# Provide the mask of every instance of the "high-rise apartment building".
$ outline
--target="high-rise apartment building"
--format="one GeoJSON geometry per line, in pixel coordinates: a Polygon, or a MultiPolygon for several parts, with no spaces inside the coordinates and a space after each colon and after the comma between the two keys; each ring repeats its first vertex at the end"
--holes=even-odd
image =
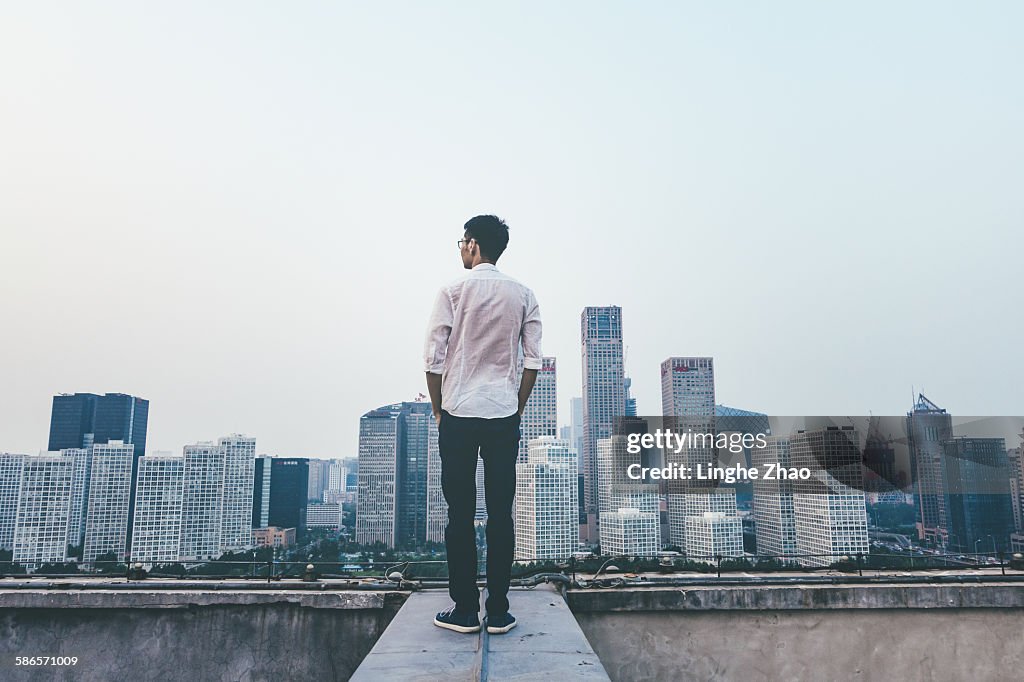
{"type": "MultiPolygon", "coordinates": [[[[437,438],[432,438],[428,441],[427,462],[427,496],[426,543],[444,543],[448,514],[448,507],[443,493],[441,475],[441,462],[437,438]]],[[[477,478],[477,484],[481,489],[483,486],[482,479],[477,478]]],[[[482,465],[478,460],[478,470],[482,470],[482,465]]],[[[479,493],[478,495],[478,510],[479,508],[479,493]]]]}
{"type": "Polygon", "coordinates": [[[720,558],[739,558],[743,557],[742,532],[742,520],[738,515],[720,511],[709,511],[696,515],[686,516],[687,557],[693,560],[714,563],[720,558]]]}
{"type": "Polygon", "coordinates": [[[72,459],[53,453],[44,455],[26,456],[23,461],[17,511],[15,518],[13,540],[13,561],[31,571],[47,563],[63,563],[66,558],[68,527],[71,494],[72,459]]]}
{"type": "Polygon", "coordinates": [[[597,465],[598,441],[613,436],[615,418],[624,417],[626,407],[623,344],[622,311],[619,306],[585,307],[581,314],[581,343],[583,398],[583,450],[579,459],[584,486],[584,509],[588,523],[583,536],[596,541],[598,520],[597,465]]]}
{"type": "Polygon", "coordinates": [[[601,529],[601,552],[605,555],[620,555],[650,557],[655,556],[660,549],[657,541],[659,530],[659,520],[657,514],[634,508],[624,508],[602,515],[601,529]]]}
{"type": "Polygon", "coordinates": [[[92,467],[93,447],[84,448],[70,448],[61,450],[59,454],[72,459],[72,486],[68,527],[68,546],[83,547],[85,536],[85,527],[87,518],[88,500],[92,467]]]}
{"type": "Polygon", "coordinates": [[[577,457],[567,441],[549,436],[542,436],[531,440],[527,461],[518,463],[516,469],[515,555],[518,560],[549,559],[562,559],[570,557],[576,551],[579,540],[579,530],[576,495],[577,489],[577,457]]]}
{"type": "Polygon", "coordinates": [[[112,554],[116,561],[124,561],[128,544],[129,523],[132,506],[132,476],[136,445],[115,440],[111,440],[106,443],[96,443],[91,446],[92,456],[86,516],[83,562],[91,566],[98,556],[112,554]]]}
{"type": "Polygon", "coordinates": [[[602,553],[631,554],[650,557],[661,548],[661,540],[658,484],[652,482],[631,479],[628,475],[631,466],[649,467],[655,464],[653,449],[643,449],[638,453],[629,453],[628,434],[643,433],[648,430],[647,421],[634,418],[624,418],[618,421],[617,434],[598,441],[598,457],[597,486],[599,501],[599,536],[602,553]]]}
{"type": "Polygon", "coordinates": [[[308,461],[308,472],[309,478],[307,492],[310,501],[322,501],[324,492],[328,486],[330,462],[325,460],[310,458],[308,461]]]}
{"type": "MultiPolygon", "coordinates": [[[[521,421],[521,438],[517,463],[527,462],[529,451],[529,443],[536,438],[557,436],[557,381],[556,358],[544,356],[533,390],[525,407],[521,421]]],[[[521,381],[522,371],[522,360],[520,357],[519,375],[521,381]]]]}
{"type": "Polygon", "coordinates": [[[220,556],[222,522],[221,516],[225,469],[225,450],[212,442],[184,446],[183,455],[183,484],[181,510],[181,526],[179,552],[179,559],[189,561],[206,561],[220,556]]]}
{"type": "Polygon", "coordinates": [[[860,488],[862,477],[859,437],[853,427],[829,427],[807,431],[799,431],[790,435],[790,456],[793,467],[810,469],[812,478],[808,481],[796,481],[793,485],[793,505],[797,552],[803,556],[798,561],[804,565],[821,567],[828,566],[844,557],[851,557],[869,552],[865,494],[860,488]]]}
{"type": "Polygon", "coordinates": [[[404,457],[404,422],[401,404],[383,407],[366,413],[360,418],[358,500],[356,510],[356,542],[360,544],[382,543],[385,547],[395,547],[397,540],[397,509],[400,484],[398,480],[399,460],[404,457]]]}
{"type": "Polygon", "coordinates": [[[130,557],[131,561],[150,565],[177,561],[180,546],[183,490],[184,460],[183,456],[159,455],[150,455],[139,458],[130,557]]]}
{"type": "Polygon", "coordinates": [[[0,453],[0,549],[9,549],[13,548],[14,533],[25,455],[8,453],[0,453]]]}
{"type": "Polygon", "coordinates": [[[753,481],[753,511],[758,555],[773,557],[795,554],[796,550],[796,534],[793,504],[793,488],[792,481],[765,479],[771,465],[784,467],[788,469],[791,465],[789,436],[766,436],[766,448],[752,448],[752,466],[759,468],[760,476],[753,481]]]}
{"type": "Polygon", "coordinates": [[[218,447],[224,452],[224,489],[222,499],[220,540],[222,551],[236,551],[252,546],[251,518],[254,490],[254,469],[256,445],[255,439],[241,434],[233,434],[218,440],[218,447]]]}

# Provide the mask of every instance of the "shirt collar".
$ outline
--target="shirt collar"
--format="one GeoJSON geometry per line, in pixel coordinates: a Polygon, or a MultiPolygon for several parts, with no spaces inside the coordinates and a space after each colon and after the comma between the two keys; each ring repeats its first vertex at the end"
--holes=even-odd
{"type": "Polygon", "coordinates": [[[487,270],[496,271],[496,266],[491,263],[480,263],[472,268],[471,271],[480,271],[487,270]]]}

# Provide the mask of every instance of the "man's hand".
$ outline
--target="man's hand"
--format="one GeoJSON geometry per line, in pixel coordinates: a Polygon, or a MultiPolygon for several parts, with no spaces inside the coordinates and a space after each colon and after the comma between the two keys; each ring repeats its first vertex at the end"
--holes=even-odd
{"type": "Polygon", "coordinates": [[[442,375],[426,372],[426,381],[428,389],[428,394],[431,401],[432,411],[438,426],[440,425],[441,415],[441,397],[442,375]]]}
{"type": "Polygon", "coordinates": [[[527,403],[534,386],[537,377],[538,371],[534,369],[524,369],[518,395],[518,413],[521,418],[527,403]]]}

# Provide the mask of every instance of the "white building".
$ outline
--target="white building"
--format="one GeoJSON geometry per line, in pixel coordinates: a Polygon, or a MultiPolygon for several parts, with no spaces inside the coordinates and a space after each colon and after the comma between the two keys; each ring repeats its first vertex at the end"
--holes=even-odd
{"type": "Polygon", "coordinates": [[[71,459],[52,453],[24,457],[13,540],[13,561],[31,571],[46,563],[64,563],[66,555],[72,472],[73,463],[71,459]]]}
{"type": "Polygon", "coordinates": [[[224,490],[225,458],[224,450],[217,445],[208,442],[185,446],[183,457],[183,487],[179,557],[183,560],[204,561],[220,556],[221,541],[220,536],[222,525],[221,520],[222,498],[224,490]]]}
{"type": "Polygon", "coordinates": [[[134,449],[135,445],[111,439],[107,444],[92,444],[92,460],[89,484],[83,559],[83,564],[92,565],[98,556],[113,553],[116,561],[124,561],[126,552],[134,449]]]}
{"type": "MultiPolygon", "coordinates": [[[[624,554],[642,556],[653,556],[660,550],[661,542],[658,485],[630,479],[626,476],[630,466],[642,462],[642,453],[630,454],[626,435],[616,435],[597,441],[597,486],[599,500],[599,535],[601,550],[603,554],[624,554]]],[[[637,420],[637,431],[646,431],[646,422],[637,420]]]]}
{"type": "Polygon", "coordinates": [[[700,515],[690,515],[686,517],[687,557],[694,560],[714,563],[717,557],[730,558],[739,558],[743,556],[742,533],[742,519],[736,515],[730,515],[720,511],[707,511],[700,515]]]}
{"type": "Polygon", "coordinates": [[[306,525],[307,528],[325,528],[337,530],[341,528],[342,514],[341,504],[333,503],[310,502],[307,504],[306,525]]]}
{"type": "Polygon", "coordinates": [[[865,493],[853,485],[861,480],[861,454],[857,432],[850,427],[828,427],[812,431],[800,431],[790,436],[790,454],[794,468],[806,467],[812,471],[812,481],[796,481],[793,486],[793,503],[797,553],[814,556],[801,557],[800,563],[809,566],[824,567],[848,557],[869,553],[865,493]]]}
{"type": "MultiPolygon", "coordinates": [[[[524,410],[520,424],[521,436],[517,463],[525,463],[528,459],[530,442],[536,438],[557,436],[557,381],[556,358],[544,356],[542,360],[542,366],[538,371],[535,384],[524,410]]],[[[521,382],[522,375],[522,356],[519,360],[518,375],[521,382]]]]}
{"type": "Polygon", "coordinates": [[[612,512],[601,513],[601,553],[605,555],[617,555],[655,557],[660,549],[658,540],[659,534],[659,519],[657,514],[643,511],[633,508],[624,507],[612,512]]]}
{"type": "Polygon", "coordinates": [[[576,455],[566,440],[544,436],[531,440],[527,461],[516,465],[515,552],[516,560],[551,559],[569,558],[577,550],[579,542],[577,487],[578,464],[576,455]]]}
{"type": "Polygon", "coordinates": [[[235,551],[253,546],[251,530],[256,443],[256,439],[239,434],[232,435],[218,439],[218,446],[224,453],[224,486],[221,511],[220,552],[235,551]]]}
{"type": "MultiPolygon", "coordinates": [[[[441,466],[436,427],[431,430],[431,436],[428,443],[427,462],[427,499],[426,542],[444,543],[448,508],[443,493],[441,481],[441,466]]],[[[477,469],[483,469],[478,457],[477,469]]]]}
{"type": "Polygon", "coordinates": [[[0,453],[0,549],[12,549],[14,540],[14,533],[25,455],[6,453],[0,453]]]}
{"type": "Polygon", "coordinates": [[[789,468],[791,464],[790,453],[790,444],[788,436],[767,436],[765,448],[751,448],[752,465],[759,469],[760,475],[753,482],[753,511],[758,555],[773,557],[796,554],[796,534],[792,483],[787,480],[765,480],[769,464],[789,468]]]}
{"type": "Polygon", "coordinates": [[[183,457],[167,455],[152,455],[139,458],[133,526],[130,555],[131,561],[150,565],[177,561],[180,541],[184,463],[183,457]]]}
{"type": "Polygon", "coordinates": [[[686,494],[682,499],[683,505],[686,543],[685,552],[688,557],[698,560],[708,560],[716,555],[738,557],[743,555],[743,543],[742,520],[738,513],[735,488],[722,487],[686,494]],[[697,533],[692,539],[690,533],[697,533]]]}
{"type": "Polygon", "coordinates": [[[85,529],[87,517],[88,501],[93,450],[89,448],[74,448],[61,450],[59,454],[73,460],[72,485],[68,529],[68,545],[79,547],[83,546],[85,538],[85,529]]]}
{"type": "Polygon", "coordinates": [[[355,534],[357,544],[383,543],[386,547],[394,547],[396,539],[396,519],[398,496],[396,481],[399,460],[399,420],[402,413],[397,409],[380,408],[363,415],[360,420],[358,497],[355,534]]]}
{"type": "MultiPolygon", "coordinates": [[[[678,434],[686,433],[711,434],[712,440],[715,433],[715,401],[714,362],[712,357],[670,357],[660,364],[663,415],[665,419],[663,426],[678,434]]],[[[691,513],[691,507],[687,501],[692,489],[699,487],[696,481],[674,480],[666,483],[665,487],[669,521],[670,542],[686,551],[686,516],[691,513]]],[[[694,473],[698,464],[706,466],[716,464],[715,450],[702,444],[665,452],[665,463],[687,467],[694,473]]]]}

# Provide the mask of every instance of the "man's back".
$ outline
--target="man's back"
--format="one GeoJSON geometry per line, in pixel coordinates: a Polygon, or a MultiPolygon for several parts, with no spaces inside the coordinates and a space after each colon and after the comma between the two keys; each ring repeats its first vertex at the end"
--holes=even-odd
{"type": "Polygon", "coordinates": [[[488,263],[480,263],[464,276],[441,289],[436,300],[430,324],[426,348],[427,371],[442,373],[442,408],[454,416],[497,418],[513,415],[518,409],[517,359],[521,343],[525,369],[541,369],[539,307],[531,290],[488,263]]]}

